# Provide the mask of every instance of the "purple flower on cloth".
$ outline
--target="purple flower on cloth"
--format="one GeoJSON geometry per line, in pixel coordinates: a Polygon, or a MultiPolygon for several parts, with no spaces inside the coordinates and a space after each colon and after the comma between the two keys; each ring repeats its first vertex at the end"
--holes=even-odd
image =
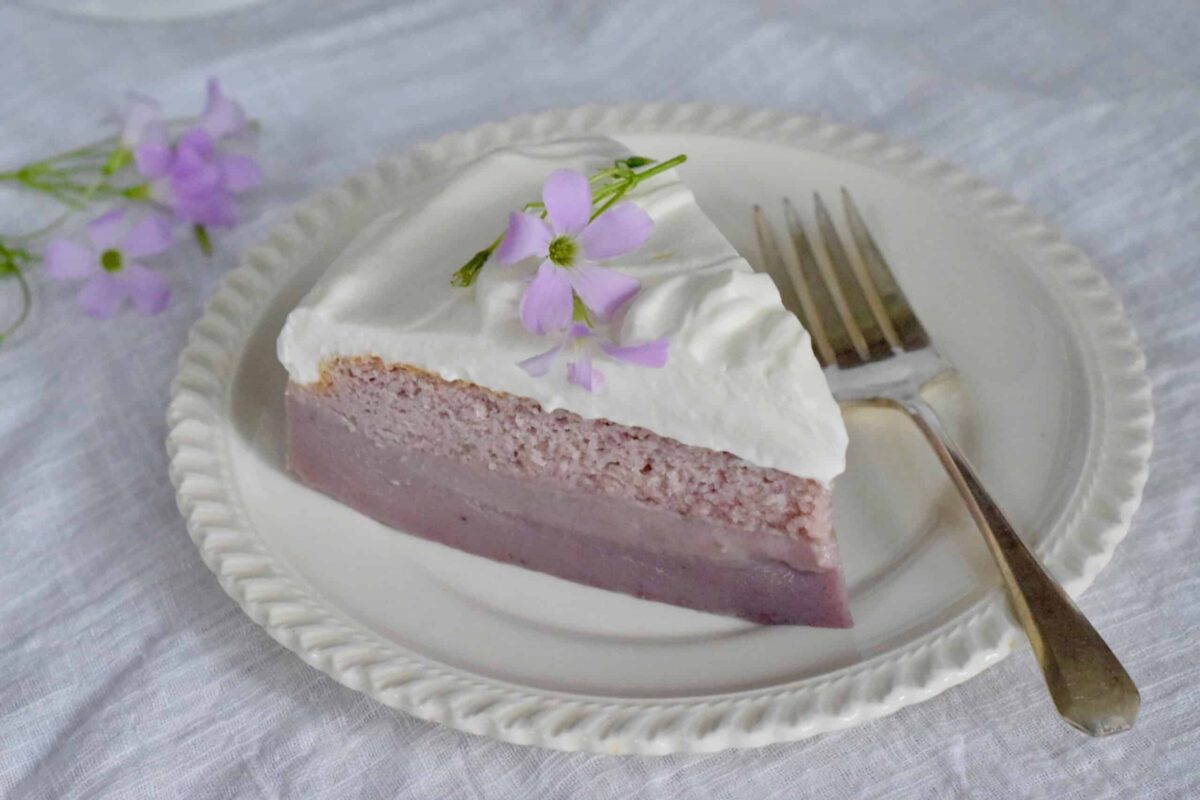
{"type": "Polygon", "coordinates": [[[158,120],[145,125],[134,151],[134,160],[138,170],[149,181],[149,197],[172,210],[178,218],[186,222],[212,227],[233,227],[237,221],[236,195],[254,188],[261,183],[261,171],[256,161],[248,155],[223,151],[217,147],[217,142],[246,129],[245,115],[240,106],[222,95],[216,81],[210,79],[207,104],[198,124],[184,132],[173,145],[166,125],[158,120]]]}
{"type": "Polygon", "coordinates": [[[512,264],[532,256],[542,259],[537,272],[524,291],[520,303],[520,317],[525,328],[540,335],[561,330],[571,324],[574,295],[600,320],[609,320],[641,288],[638,280],[612,270],[596,266],[594,262],[623,255],[640,248],[652,232],[653,220],[635,204],[627,202],[616,205],[592,220],[592,195],[588,179],[580,172],[559,168],[548,177],[543,186],[542,195],[549,223],[530,213],[512,213],[504,236],[494,255],[499,264],[512,264]]]}
{"type": "MultiPolygon", "coordinates": [[[[588,341],[594,342],[604,354],[615,360],[646,367],[661,368],[667,363],[668,341],[663,338],[636,345],[620,345],[601,339],[586,325],[576,323],[569,326],[560,342],[545,352],[520,362],[519,366],[533,377],[540,377],[548,373],[562,351],[588,341]]],[[[567,364],[567,381],[593,392],[601,391],[604,385],[604,374],[594,365],[591,353],[585,350],[567,364]]]]}
{"type": "Polygon", "coordinates": [[[261,173],[256,160],[246,155],[220,152],[207,132],[198,127],[185,132],[175,144],[171,144],[167,130],[162,124],[151,124],[147,129],[134,154],[138,170],[149,180],[150,198],[171,209],[182,221],[214,227],[231,227],[237,223],[237,209],[233,196],[258,186],[261,181],[261,173]]]}
{"type": "Polygon", "coordinates": [[[49,242],[44,253],[45,271],[52,278],[62,280],[87,280],[77,296],[78,307],[87,315],[98,318],[110,318],[118,312],[125,299],[129,298],[140,313],[150,315],[160,313],[168,305],[170,292],[165,278],[159,273],[142,265],[138,260],[162,253],[173,244],[168,222],[162,214],[149,214],[132,223],[128,222],[123,211],[118,209],[106,213],[92,220],[86,228],[91,247],[66,239],[57,239],[49,242]]]}

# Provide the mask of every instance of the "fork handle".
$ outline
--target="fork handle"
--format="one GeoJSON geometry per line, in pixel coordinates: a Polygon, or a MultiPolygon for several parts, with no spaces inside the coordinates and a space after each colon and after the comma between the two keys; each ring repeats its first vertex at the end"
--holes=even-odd
{"type": "Polygon", "coordinates": [[[898,402],[930,442],[985,539],[1003,579],[1013,610],[1031,643],[1050,694],[1062,718],[1089,735],[1101,736],[1128,730],[1134,723],[1141,700],[1133,681],[1100,635],[1019,537],[953,440],[948,436],[934,410],[924,400],[916,397],[898,402]]]}

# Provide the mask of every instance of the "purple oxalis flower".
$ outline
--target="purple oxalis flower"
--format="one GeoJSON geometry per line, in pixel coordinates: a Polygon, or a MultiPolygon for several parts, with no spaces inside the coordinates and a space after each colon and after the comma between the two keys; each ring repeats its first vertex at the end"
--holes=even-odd
{"type": "Polygon", "coordinates": [[[543,186],[542,195],[549,223],[530,213],[512,213],[502,241],[494,255],[499,264],[512,264],[534,255],[543,260],[523,294],[519,305],[523,326],[539,335],[567,328],[572,318],[573,295],[577,295],[589,311],[601,320],[609,320],[640,288],[638,280],[611,270],[595,266],[594,262],[619,256],[639,249],[650,235],[654,223],[641,208],[630,202],[618,204],[591,221],[592,205],[591,189],[586,176],[573,170],[561,169],[550,174],[543,186]]]}
{"type": "Polygon", "coordinates": [[[245,116],[240,106],[222,95],[218,83],[210,78],[206,108],[196,126],[184,132],[173,145],[166,124],[156,120],[145,125],[134,151],[134,159],[138,170],[149,182],[150,198],[171,209],[182,221],[213,227],[231,227],[237,223],[237,210],[234,196],[261,184],[261,170],[253,158],[244,154],[227,152],[218,149],[216,142],[246,130],[245,116]]]}
{"type": "Polygon", "coordinates": [[[181,220],[212,227],[231,227],[237,223],[237,210],[234,195],[256,187],[261,181],[261,173],[255,159],[239,154],[222,153],[216,149],[212,137],[201,128],[187,130],[173,146],[164,125],[151,125],[134,155],[139,170],[149,181],[151,198],[171,209],[181,220]]]}
{"type": "MultiPolygon", "coordinates": [[[[534,377],[540,377],[547,373],[563,350],[586,341],[594,341],[603,353],[615,360],[647,367],[660,368],[667,362],[668,341],[663,338],[636,345],[620,345],[601,339],[586,325],[575,323],[568,327],[560,343],[545,352],[520,362],[518,366],[534,377]]],[[[567,380],[592,392],[599,392],[604,386],[604,377],[601,371],[593,365],[592,353],[586,351],[567,363],[567,380]]]]}
{"type": "Polygon", "coordinates": [[[52,278],[62,280],[87,280],[77,296],[78,305],[87,315],[107,319],[117,313],[127,297],[141,314],[157,314],[167,306],[170,292],[166,280],[159,273],[140,264],[137,260],[162,253],[172,245],[172,238],[167,220],[160,214],[148,214],[130,225],[122,210],[116,209],[96,218],[87,225],[90,247],[65,239],[56,239],[48,243],[44,255],[45,271],[52,278]]]}

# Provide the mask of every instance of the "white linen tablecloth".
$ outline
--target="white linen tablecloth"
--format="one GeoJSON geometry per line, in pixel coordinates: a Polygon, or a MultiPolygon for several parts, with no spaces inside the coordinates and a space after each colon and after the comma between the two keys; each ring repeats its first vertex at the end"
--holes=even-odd
{"type": "MultiPolygon", "coordinates": [[[[180,115],[198,107],[205,76],[215,74],[264,126],[261,151],[268,180],[236,232],[218,236],[216,257],[206,260],[183,249],[166,260],[175,297],[164,315],[99,323],[77,317],[69,288],[38,281],[38,310],[22,335],[0,349],[0,791],[11,798],[188,797],[629,798],[1200,797],[1200,516],[1200,8],[1193,2],[745,2],[301,2],[273,0],[244,12],[172,25],[96,22],[10,5],[0,6],[0,165],[12,165],[97,138],[97,119],[130,88],[150,93],[180,115]],[[975,680],[887,719],[806,742],[696,757],[616,758],[522,748],[462,734],[385,708],[322,675],[270,640],[221,590],[187,537],[165,469],[164,409],[177,354],[217,281],[290,204],[372,161],[444,132],[538,108],[630,100],[707,101],[768,106],[813,113],[896,137],[965,166],[1018,196],[1087,250],[1124,300],[1149,359],[1158,417],[1150,482],[1129,536],[1081,604],[1123,659],[1144,693],[1137,729],[1099,742],[1074,733],[1054,715],[1027,647],[975,680]]],[[[35,219],[4,190],[0,231],[35,219]]]]}

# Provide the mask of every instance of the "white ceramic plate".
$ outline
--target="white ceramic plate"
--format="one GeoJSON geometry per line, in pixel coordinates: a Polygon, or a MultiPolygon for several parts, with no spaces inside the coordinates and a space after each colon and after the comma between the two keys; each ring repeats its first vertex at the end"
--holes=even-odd
{"type": "Polygon", "coordinates": [[[927,451],[903,419],[880,412],[853,413],[848,471],[837,483],[836,521],[857,625],[848,631],[759,626],[588,588],[454,551],[384,527],[298,484],[284,470],[282,398],[286,375],[275,359],[274,342],[285,315],[356,232],[383,211],[420,201],[427,180],[496,146],[590,134],[614,134],[648,156],[690,155],[684,173],[707,212],[740,250],[757,261],[749,207],[849,186],[935,342],[961,370],[961,385],[935,400],[954,418],[988,485],[1069,591],[1079,594],[1107,563],[1141,497],[1150,445],[1151,409],[1143,360],[1118,303],[1086,258],[1008,197],[953,168],[875,137],[799,116],[704,106],[635,106],[547,112],[450,136],[378,165],[311,200],[228,276],[193,330],[181,359],[169,412],[171,473],[191,536],[228,593],[278,641],[340,682],[419,717],[512,742],[614,753],[706,751],[796,739],[868,720],[937,694],[1003,658],[1018,637],[985,550],[927,451]]]}

